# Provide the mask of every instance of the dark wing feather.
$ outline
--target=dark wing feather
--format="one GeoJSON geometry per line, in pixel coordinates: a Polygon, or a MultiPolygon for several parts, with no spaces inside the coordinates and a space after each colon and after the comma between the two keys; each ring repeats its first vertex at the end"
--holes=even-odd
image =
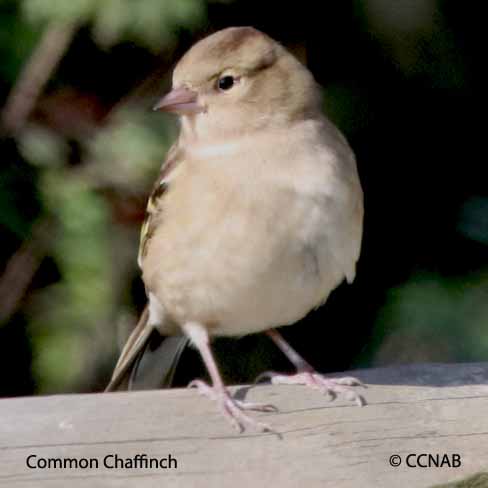
{"type": "MultiPolygon", "coordinates": [[[[132,332],[127,341],[116,365],[110,382],[105,391],[112,391],[120,388],[127,389],[136,389],[165,386],[170,386],[175,369],[179,359],[188,342],[187,338],[183,336],[172,338],[162,338],[156,342],[155,338],[156,330],[148,325],[149,312],[147,305],[137,325],[132,332]]],[[[147,247],[154,233],[156,225],[164,206],[163,199],[169,185],[170,175],[173,170],[182,160],[182,153],[176,142],[170,149],[148,201],[145,219],[141,231],[138,261],[140,268],[147,251],[147,247]]]]}
{"type": "Polygon", "coordinates": [[[141,229],[139,250],[138,259],[138,264],[142,269],[142,262],[147,252],[147,247],[150,240],[154,233],[158,214],[162,211],[162,200],[169,186],[169,180],[172,172],[182,160],[182,151],[179,149],[177,141],[170,149],[148,200],[145,219],[141,229]]]}

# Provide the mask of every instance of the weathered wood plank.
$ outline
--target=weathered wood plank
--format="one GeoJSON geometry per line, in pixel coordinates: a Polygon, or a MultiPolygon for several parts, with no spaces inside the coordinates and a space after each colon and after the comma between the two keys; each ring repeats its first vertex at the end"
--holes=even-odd
{"type": "MultiPolygon", "coordinates": [[[[311,487],[395,486],[424,487],[461,478],[479,471],[488,471],[488,364],[423,365],[365,370],[353,373],[370,385],[365,394],[369,404],[362,409],[343,401],[329,402],[318,393],[298,386],[257,386],[246,392],[249,400],[273,403],[281,410],[277,413],[255,415],[265,420],[283,435],[281,440],[276,435],[248,432],[240,435],[234,432],[210,402],[190,390],[179,390],[5,399],[0,401],[0,487],[79,487],[83,486],[106,487],[244,487],[248,486],[311,487]],[[177,460],[177,469],[109,469],[103,466],[104,457],[111,454],[130,459],[140,453],[159,458],[171,456],[177,460]],[[30,454],[41,458],[96,458],[100,467],[89,469],[28,469],[26,459],[30,454]],[[460,454],[461,467],[410,468],[405,465],[405,458],[409,453],[460,454]],[[391,467],[388,460],[393,453],[402,456],[401,467],[391,467]]],[[[244,394],[247,388],[237,387],[232,390],[244,394]]]]}

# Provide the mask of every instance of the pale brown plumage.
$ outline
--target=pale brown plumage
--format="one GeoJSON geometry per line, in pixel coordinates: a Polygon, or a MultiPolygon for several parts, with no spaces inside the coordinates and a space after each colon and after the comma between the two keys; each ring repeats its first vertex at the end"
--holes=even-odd
{"type": "MultiPolygon", "coordinates": [[[[162,99],[155,108],[177,113],[181,118],[180,136],[170,152],[148,203],[148,217],[142,231],[139,260],[149,300],[147,324],[137,332],[142,339],[153,327],[168,335],[182,330],[200,351],[213,381],[213,389],[202,382],[195,383],[201,392],[216,399],[230,420],[239,428],[256,422],[242,412],[248,408],[260,409],[267,406],[247,405],[232,399],[223,384],[209,346],[209,335],[237,336],[268,330],[270,336],[298,368],[297,382],[313,385],[333,394],[345,391],[355,380],[331,381],[319,375],[287,345],[273,328],[295,322],[326,300],[330,292],[344,279],[353,280],[361,243],[363,212],[363,198],[353,153],[342,135],[321,112],[320,91],[310,72],[280,45],[264,34],[250,27],[224,29],[200,41],[181,59],[174,71],[172,92],[162,99]]],[[[118,365],[119,371],[125,368],[132,355],[126,351],[118,365]]],[[[275,376],[272,380],[291,382],[290,378],[275,376]]],[[[131,339],[131,344],[139,345],[143,341],[131,339]]],[[[362,397],[349,392],[360,403],[362,397]]]]}
{"type": "Polygon", "coordinates": [[[183,157],[182,151],[178,149],[177,143],[169,149],[168,154],[154,185],[147,204],[145,218],[141,229],[139,250],[138,259],[139,266],[142,267],[142,262],[147,252],[147,245],[157,226],[158,220],[162,215],[164,205],[163,201],[163,197],[168,188],[169,180],[172,170],[182,161],[183,157]]]}

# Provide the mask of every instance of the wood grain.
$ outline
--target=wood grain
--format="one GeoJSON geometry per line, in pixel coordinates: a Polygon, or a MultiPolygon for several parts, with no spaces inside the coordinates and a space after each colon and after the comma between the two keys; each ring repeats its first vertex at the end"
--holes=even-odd
{"type": "Polygon", "coordinates": [[[480,471],[488,471],[488,363],[402,366],[356,371],[352,373],[368,384],[365,396],[369,405],[361,408],[342,400],[331,402],[317,392],[298,386],[280,386],[234,387],[231,391],[252,401],[272,402],[280,409],[278,413],[254,414],[273,426],[282,436],[252,432],[235,433],[211,403],[191,390],[174,390],[4,399],[0,401],[0,486],[11,487],[153,487],[335,487],[425,487],[462,478],[480,471]],[[130,459],[139,454],[161,458],[170,455],[177,460],[177,469],[109,469],[103,466],[104,457],[111,454],[130,459]],[[91,469],[29,469],[25,460],[30,454],[41,458],[97,458],[101,466],[91,469]],[[404,458],[411,453],[460,455],[461,467],[407,467],[404,458]],[[403,459],[400,467],[390,467],[389,457],[396,453],[403,459]]]}

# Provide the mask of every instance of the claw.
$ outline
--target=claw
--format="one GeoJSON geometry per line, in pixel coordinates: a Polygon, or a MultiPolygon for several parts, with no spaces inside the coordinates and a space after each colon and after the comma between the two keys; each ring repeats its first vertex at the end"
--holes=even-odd
{"type": "Polygon", "coordinates": [[[253,427],[263,432],[268,432],[280,435],[267,424],[256,420],[244,413],[245,410],[252,410],[266,412],[278,411],[275,405],[242,401],[233,399],[230,394],[226,389],[220,390],[210,386],[202,380],[194,380],[189,383],[188,387],[197,387],[198,393],[211,399],[216,401],[223,414],[235,429],[240,433],[244,431],[246,426],[253,427]]]}
{"type": "Polygon", "coordinates": [[[367,405],[365,399],[352,388],[355,387],[367,388],[361,381],[354,377],[332,378],[327,378],[316,372],[302,372],[292,375],[285,375],[269,371],[261,374],[254,380],[257,382],[263,379],[269,379],[272,384],[297,384],[304,385],[319,391],[329,396],[332,401],[340,395],[342,395],[348,400],[353,401],[359,406],[367,405]]]}
{"type": "Polygon", "coordinates": [[[351,386],[359,386],[366,389],[366,385],[356,378],[352,377],[341,377],[343,378],[338,378],[334,380],[337,383],[342,385],[351,386]]]}

